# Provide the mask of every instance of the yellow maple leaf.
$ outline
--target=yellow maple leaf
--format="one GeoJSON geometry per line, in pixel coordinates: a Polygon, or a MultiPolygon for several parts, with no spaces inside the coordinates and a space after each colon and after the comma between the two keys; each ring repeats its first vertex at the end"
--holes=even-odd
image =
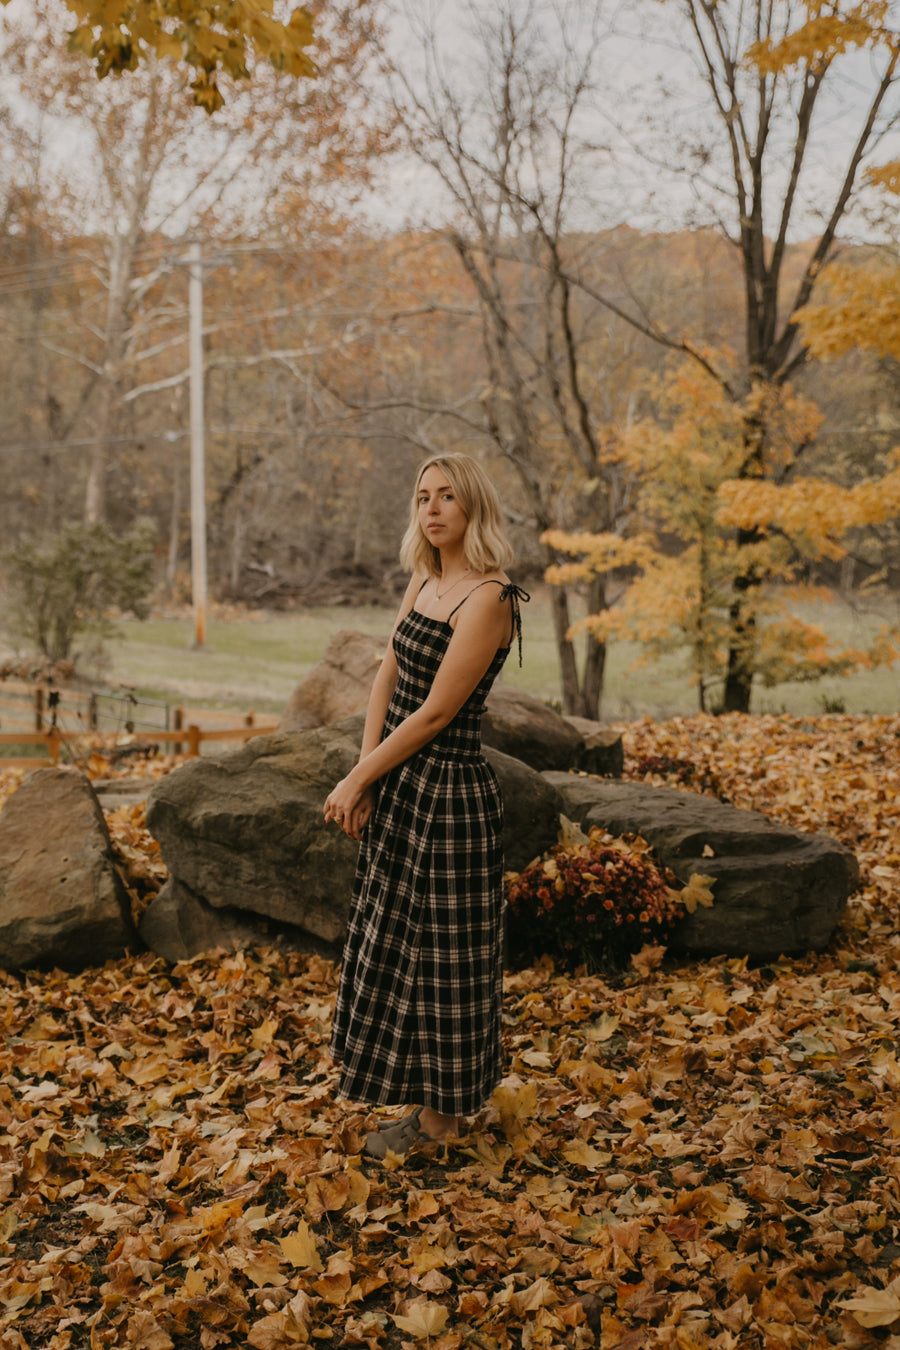
{"type": "Polygon", "coordinates": [[[517,1316],[522,1316],[527,1313],[533,1312],[540,1308],[552,1306],[559,1302],[559,1296],[550,1281],[544,1277],[540,1277],[525,1289],[514,1293],[510,1299],[510,1305],[517,1316]]]}
{"type": "Polygon", "coordinates": [[[193,1216],[194,1220],[200,1222],[205,1233],[210,1234],[218,1232],[225,1228],[227,1224],[240,1215],[243,1209],[243,1201],[239,1197],[231,1200],[218,1202],[196,1211],[193,1216]]]}
{"type": "Polygon", "coordinates": [[[190,22],[173,22],[172,6],[160,0],[124,5],[106,0],[64,0],[79,23],[69,35],[69,46],[94,61],[99,77],[134,69],[151,55],[171,60],[198,74],[191,86],[195,103],[213,112],[224,103],[215,78],[221,70],[236,79],[249,78],[251,55],[268,61],[273,67],[298,77],[315,78],[318,69],[306,49],[314,39],[312,12],[304,6],[295,6],[286,23],[272,17],[273,0],[204,0],[204,4],[192,6],[190,22]]]}
{"type": "Polygon", "coordinates": [[[571,820],[563,814],[560,814],[560,829],[558,833],[558,843],[565,848],[574,848],[588,842],[588,837],[577,822],[571,820]]]}
{"type": "Polygon", "coordinates": [[[572,1142],[563,1152],[563,1157],[571,1163],[591,1171],[599,1167],[608,1165],[612,1159],[612,1155],[608,1152],[601,1151],[586,1141],[578,1139],[572,1142]]]}
{"type": "Polygon", "coordinates": [[[251,1042],[254,1048],[258,1049],[262,1049],[271,1044],[278,1027],[277,1021],[266,1019],[261,1024],[254,1028],[251,1034],[251,1042]]]}
{"type": "Polygon", "coordinates": [[[127,1331],[127,1344],[135,1350],[173,1350],[174,1342],[157,1320],[148,1310],[139,1310],[129,1319],[127,1331]]]}
{"type": "Polygon", "coordinates": [[[405,1314],[392,1314],[392,1319],[399,1329],[408,1333],[418,1339],[424,1339],[440,1334],[448,1320],[448,1311],[443,1305],[424,1299],[412,1301],[407,1307],[405,1314]]]}
{"type": "Polygon", "coordinates": [[[529,1144],[527,1132],[527,1123],[533,1119],[537,1112],[537,1083],[533,1081],[518,1088],[499,1086],[492,1095],[492,1103],[500,1115],[501,1126],[508,1141],[516,1150],[529,1144]]]}
{"type": "Polygon", "coordinates": [[[900,1318],[900,1276],[882,1289],[864,1285],[855,1297],[838,1301],[838,1305],[850,1311],[855,1319],[864,1327],[871,1328],[891,1325],[900,1318]]]}
{"type": "Polygon", "coordinates": [[[610,1039],[616,1031],[620,1022],[620,1015],[603,1012],[594,1022],[587,1025],[583,1032],[584,1039],[589,1042],[601,1043],[610,1039]]]}
{"type": "Polygon", "coordinates": [[[245,1275],[258,1287],[280,1287],[287,1283],[288,1277],[279,1270],[277,1261],[271,1259],[250,1261],[242,1268],[245,1275]]]}
{"type": "Polygon", "coordinates": [[[300,1221],[293,1233],[279,1239],[279,1243],[285,1259],[297,1268],[309,1268],[320,1272],[323,1268],[314,1236],[305,1221],[300,1221]]]}
{"type": "Polygon", "coordinates": [[[705,907],[712,907],[714,899],[711,887],[715,884],[716,877],[699,874],[692,874],[686,886],[676,894],[688,913],[693,915],[698,905],[705,907]]]}
{"type": "Polygon", "coordinates": [[[208,1275],[201,1270],[192,1268],[186,1271],[184,1282],[184,1293],[186,1298],[190,1299],[199,1297],[206,1293],[208,1281],[208,1275]]]}

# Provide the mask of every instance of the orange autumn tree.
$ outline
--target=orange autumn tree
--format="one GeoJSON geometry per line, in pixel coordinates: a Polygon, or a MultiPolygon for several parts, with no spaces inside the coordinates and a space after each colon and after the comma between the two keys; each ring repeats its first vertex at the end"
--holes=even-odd
{"type": "MultiPolygon", "coordinates": [[[[900,439],[900,412],[896,403],[900,376],[900,232],[897,225],[897,199],[900,195],[900,160],[870,171],[866,176],[870,184],[884,193],[871,204],[874,216],[882,215],[883,237],[842,255],[825,269],[816,299],[798,311],[797,319],[808,349],[825,367],[855,353],[862,355],[865,367],[875,373],[884,389],[875,417],[866,426],[865,442],[847,467],[853,477],[884,468],[889,459],[891,445],[900,439]]],[[[848,560],[851,572],[856,561],[883,577],[894,564],[900,544],[900,520],[889,529],[862,531],[849,541],[848,560]]]]}
{"type": "Polygon", "coordinates": [[[187,66],[193,76],[191,87],[194,103],[213,113],[225,103],[219,85],[219,78],[247,79],[253,58],[260,58],[297,78],[315,76],[315,64],[305,49],[313,42],[313,23],[310,11],[303,5],[293,5],[285,22],[276,18],[274,0],[63,0],[75,22],[69,38],[71,49],[84,53],[93,62],[99,77],[132,70],[152,56],[187,66]]]}
{"type": "MultiPolygon", "coordinates": [[[[809,352],[826,362],[857,349],[900,362],[900,305],[897,298],[900,285],[900,240],[893,229],[894,238],[880,247],[865,251],[860,262],[846,260],[832,262],[823,274],[825,297],[819,302],[810,302],[798,311],[796,316],[809,352]]],[[[900,196],[900,159],[868,171],[866,178],[871,186],[882,189],[893,214],[900,196]]]]}
{"type": "Polygon", "coordinates": [[[799,580],[808,563],[842,556],[842,538],[852,529],[900,516],[900,464],[881,480],[847,488],[819,479],[799,477],[776,482],[794,463],[798,447],[814,439],[822,417],[813,404],[786,387],[756,384],[743,404],[727,397],[718,380],[687,362],[653,387],[654,415],[637,422],[623,434],[619,451],[642,483],[634,535],[550,533],[546,542],[574,560],[548,570],[553,584],[585,583],[594,575],[618,574],[626,579],[619,604],[580,623],[601,639],[628,638],[644,645],[643,662],[686,646],[702,712],[711,705],[711,691],[724,689],[734,638],[731,608],[737,579],[751,573],[768,579],[753,595],[753,638],[739,654],[751,678],[767,686],[790,680],[808,680],[892,661],[898,655],[885,631],[866,649],[833,647],[821,626],[803,621],[790,611],[791,602],[812,594],[799,580]],[[741,478],[747,423],[765,427],[760,477],[741,478]]]}

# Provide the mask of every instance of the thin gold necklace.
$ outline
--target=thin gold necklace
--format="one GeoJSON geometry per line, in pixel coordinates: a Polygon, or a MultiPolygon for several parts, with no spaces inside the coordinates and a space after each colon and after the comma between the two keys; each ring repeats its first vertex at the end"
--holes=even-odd
{"type": "Polygon", "coordinates": [[[446,588],[444,592],[440,592],[438,588],[438,584],[436,579],[435,591],[437,599],[441,599],[459,584],[468,575],[472,572],[472,568],[470,567],[459,576],[456,581],[446,588]]]}

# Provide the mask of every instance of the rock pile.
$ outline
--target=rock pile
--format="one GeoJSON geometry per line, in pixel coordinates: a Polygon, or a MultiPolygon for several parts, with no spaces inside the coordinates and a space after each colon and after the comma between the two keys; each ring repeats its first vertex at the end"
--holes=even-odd
{"type": "MultiPolygon", "coordinates": [[[[362,711],[384,642],[351,633],[339,633],[315,672],[296,690],[277,733],[254,738],[237,750],[195,759],[155,783],[147,800],[147,821],[159,843],[171,876],[134,931],[101,809],[90,782],[75,769],[44,769],[31,775],[0,811],[0,966],[10,969],[49,964],[74,969],[119,955],[141,943],[168,960],[192,957],[217,947],[274,941],[337,955],[345,931],[357,846],[322,818],[323,798],[356,761],[362,736],[362,711]]],[[[499,776],[504,798],[506,859],[510,870],[519,870],[556,841],[560,815],[616,833],[639,833],[683,882],[696,872],[715,877],[713,907],[699,909],[674,932],[672,945],[689,952],[762,958],[823,948],[859,878],[854,855],[831,838],[806,835],[704,796],[587,776],[622,772],[621,737],[595,724],[563,719],[530,697],[501,684],[491,695],[485,721],[486,754],[499,776]]]]}
{"type": "MultiPolygon", "coordinates": [[[[358,716],[336,726],[256,737],[239,750],[194,760],[157,782],[147,802],[147,824],[158,841],[172,877],[142,918],[140,933],[151,949],[173,960],[213,946],[267,933],[305,949],[339,951],[346,925],[358,848],[337,827],[323,823],[322,806],[329,789],[353,767],[361,743],[363,719],[358,716]]],[[[492,750],[488,752],[504,790],[505,848],[508,865],[521,867],[555,840],[561,803],[557,791],[528,766],[492,750]]]]}

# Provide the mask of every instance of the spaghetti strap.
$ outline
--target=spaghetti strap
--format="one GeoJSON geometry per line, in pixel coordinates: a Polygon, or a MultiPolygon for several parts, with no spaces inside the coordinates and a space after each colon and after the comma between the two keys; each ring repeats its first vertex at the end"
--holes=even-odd
{"type": "Polygon", "coordinates": [[[472,593],[485,585],[496,584],[501,587],[499,597],[500,603],[510,599],[512,610],[514,632],[517,638],[519,665],[522,666],[522,625],[520,603],[530,601],[530,595],[521,588],[511,582],[504,583],[496,579],[489,579],[474,586],[454,608],[448,616],[447,623],[455,615],[472,593]]]}

